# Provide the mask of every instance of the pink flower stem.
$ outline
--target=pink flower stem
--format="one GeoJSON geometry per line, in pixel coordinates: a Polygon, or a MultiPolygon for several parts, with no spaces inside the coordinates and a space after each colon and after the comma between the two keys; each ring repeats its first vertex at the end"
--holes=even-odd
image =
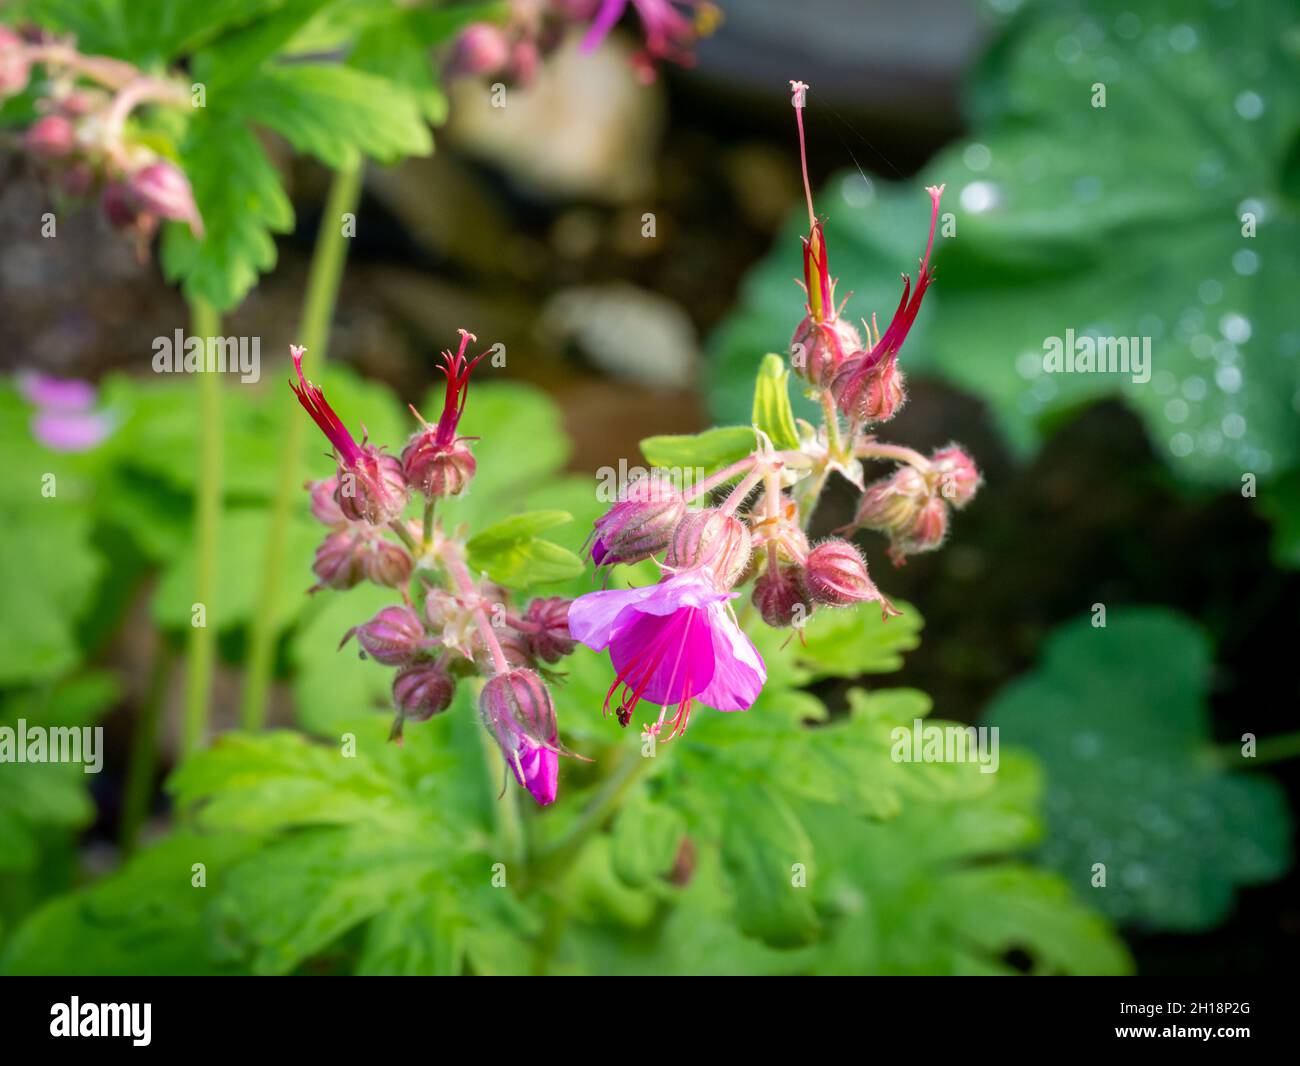
{"type": "Polygon", "coordinates": [[[723,502],[720,509],[726,514],[731,514],[741,504],[752,489],[767,473],[767,468],[763,466],[757,466],[749,471],[723,502]]]}
{"type": "MultiPolygon", "coordinates": [[[[684,495],[684,499],[689,502],[711,491],[722,484],[753,468],[761,458],[758,454],[751,454],[702,480],[684,495]]],[[[803,468],[811,466],[813,462],[805,453],[795,451],[783,451],[770,454],[783,465],[796,468],[803,468]]]]}
{"type": "Polygon", "coordinates": [[[887,459],[908,463],[922,472],[928,472],[931,466],[930,461],[920,453],[908,447],[877,442],[869,438],[856,443],[854,447],[855,456],[866,459],[887,459]]]}
{"type": "Polygon", "coordinates": [[[702,480],[688,492],[684,494],[684,499],[688,502],[709,492],[713,489],[752,468],[757,461],[757,456],[751,455],[730,465],[702,480]]]}

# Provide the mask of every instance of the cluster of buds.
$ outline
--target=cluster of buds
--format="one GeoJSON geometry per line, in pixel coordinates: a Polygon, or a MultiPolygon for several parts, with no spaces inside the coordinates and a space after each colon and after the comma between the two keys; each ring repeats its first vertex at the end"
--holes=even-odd
{"type": "Polygon", "coordinates": [[[908,449],[896,449],[895,453],[903,460],[894,473],[869,485],[860,499],[852,525],[886,534],[890,540],[889,555],[896,565],[902,565],[907,556],[938,549],[948,533],[951,510],[964,508],[973,498],[982,480],[974,462],[964,450],[954,444],[934,452],[928,459],[908,449]]]}
{"type": "Polygon", "coordinates": [[[953,444],[928,458],[906,448],[881,442],[866,429],[895,415],[905,395],[896,359],[934,276],[929,263],[943,187],[931,188],[931,227],[916,286],[906,277],[898,309],[885,331],[864,321],[862,332],[842,318],[830,276],[824,226],[814,213],[808,176],[802,110],[808,86],[792,81],[811,231],[803,244],[805,315],[795,330],[790,361],[822,408],[825,421],[798,434],[798,447],[779,451],[758,428],[751,453],[684,492],[656,473],[631,483],[593,529],[589,557],[597,567],[656,559],[660,580],[652,586],[594,592],[575,599],[568,612],[570,636],[596,651],[608,651],[615,675],[604,705],[625,726],[642,701],[660,705],[659,719],[644,728],[657,737],[672,712],[670,737],[684,730],[696,702],[724,711],[745,710],[754,704],[766,679],[766,666],[729,605],[751,581],[750,603],[765,624],[776,629],[799,628],[815,610],[877,603],[885,620],[900,613],[873,582],[860,549],[839,536],[811,544],[807,532],[823,487],[832,473],[840,473],[862,493],[854,527],[886,531],[896,565],[908,554],[936,547],[946,532],[950,510],[971,502],[981,478],[970,456],[953,444]],[[863,462],[892,460],[903,464],[893,476],[864,489],[863,462]],[[731,485],[725,499],[714,503],[708,494],[731,485]]]}
{"type": "Polygon", "coordinates": [[[196,236],[203,235],[203,225],[188,178],[175,163],[160,155],[133,132],[132,114],[143,105],[189,107],[190,95],[180,84],[146,74],[135,66],[113,58],[81,54],[71,40],[50,40],[38,32],[22,34],[0,25],[0,101],[34,86],[40,91],[35,104],[38,117],[23,132],[20,145],[47,187],[60,198],[78,202],[98,197],[104,215],[113,227],[133,236],[142,250],[164,219],[185,223],[196,236]]]}
{"type": "Polygon", "coordinates": [[[396,714],[391,737],[400,743],[405,723],[424,721],[449,709],[461,680],[482,678],[479,713],[517,779],[541,805],[553,802],[558,790],[558,756],[569,753],[560,744],[546,668],[573,652],[567,621],[570,601],[562,597],[534,598],[520,611],[513,607],[509,590],[468,570],[463,530],[449,534],[436,515],[436,502],[466,491],[477,471],[469,440],[458,435],[472,371],[484,355],[469,358],[465,352],[476,337],[462,329],[458,351],[441,353],[446,386],[440,418],[432,425],[411,408],[420,424],[397,458],[363,438],[359,444],[303,370],[304,348],[290,348],[297,380],[290,387],[331,444],[336,468],[333,476],[308,483],[311,513],[328,531],[317,552],[313,566],[318,589],[347,590],[365,580],[397,590],[401,599],[345,633],[340,647],[354,640],[364,656],[395,670],[392,692],[396,714]],[[413,501],[423,503],[423,519],[407,519],[406,511],[413,501]]]}
{"type": "Polygon", "coordinates": [[[658,64],[665,62],[686,66],[693,64],[696,40],[711,33],[721,19],[720,10],[707,0],[513,0],[508,17],[502,23],[476,22],[463,29],[454,42],[446,65],[449,75],[499,79],[525,86],[534,79],[543,57],[558,48],[572,28],[583,30],[582,51],[591,52],[606,37],[630,5],[636,12],[643,28],[644,43],[632,61],[641,80],[654,81],[658,64]]]}

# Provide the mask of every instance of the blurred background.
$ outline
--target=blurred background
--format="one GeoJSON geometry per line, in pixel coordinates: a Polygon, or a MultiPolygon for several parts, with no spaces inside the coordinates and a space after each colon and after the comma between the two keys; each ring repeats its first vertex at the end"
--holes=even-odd
{"type": "MultiPolygon", "coordinates": [[[[801,186],[788,80],[808,81],[809,166],[834,273],[855,317],[892,311],[900,272],[914,269],[926,226],[924,184],[945,182],[956,235],[940,239],[936,285],[902,355],[911,392],[887,437],[923,451],[959,440],[978,458],[986,483],[943,551],[889,567],[881,541],[860,538],[882,589],[919,606],[926,630],[897,679],[930,694],[943,718],[1003,726],[1003,743],[1030,747],[1046,767],[1048,833],[1036,854],[1087,896],[1090,861],[1111,861],[1117,885],[1088,900],[1119,927],[1142,973],[1258,973],[1285,967],[1300,940],[1292,820],[1300,784],[1294,740],[1297,681],[1287,651],[1300,619],[1300,328],[1293,311],[1300,243],[1300,23],[1292,3],[1206,0],[1205,4],[933,0],[732,0],[690,69],[665,65],[648,85],[634,71],[635,27],[623,24],[590,56],[566,41],[499,111],[475,78],[448,83],[448,119],[432,156],[368,168],[330,339],[330,359],[416,403],[429,391],[433,356],[464,326],[506,344],[508,378],[540,387],[555,400],[573,445],[566,472],[583,475],[637,454],[642,437],[747,421],[754,367],[764,351],[782,351],[799,316],[801,186]],[[1153,337],[1152,381],[1049,379],[1033,370],[1043,339],[1066,331],[1153,337]],[[1096,604],[1106,607],[1109,644],[1091,643],[1096,604]],[[1238,757],[1244,733],[1261,741],[1255,764],[1238,757]]],[[[182,296],[92,209],[60,214],[58,240],[34,227],[49,195],[20,149],[0,150],[0,367],[92,381],[148,376],[152,340],[186,321],[182,296]]],[[[108,766],[92,785],[93,813],[60,861],[104,869],[116,862],[134,723],[147,702],[159,705],[164,752],[149,790],[148,821],[165,823],[169,803],[156,784],[174,760],[183,669],[178,656],[159,659],[153,568],[109,526],[92,534],[113,576],[72,624],[79,656],[125,680],[107,706],[108,766]]],[[[328,184],[327,170],[273,134],[263,140],[298,214],[294,229],[276,240],[277,264],[223,322],[223,333],[262,337],[262,390],[279,395],[328,184]]],[[[214,726],[235,725],[241,638],[224,636],[217,672],[214,726]]],[[[848,490],[827,496],[817,532],[844,525],[854,505],[848,490]]],[[[22,887],[0,867],[10,916],[25,914],[44,889],[22,887]]],[[[30,434],[31,404],[10,398],[6,435],[30,434]]],[[[272,722],[291,721],[290,697],[275,686],[272,722]]],[[[31,622],[24,599],[8,597],[13,626],[31,622]]],[[[830,679],[817,694],[832,703],[848,682],[830,679]]]]}

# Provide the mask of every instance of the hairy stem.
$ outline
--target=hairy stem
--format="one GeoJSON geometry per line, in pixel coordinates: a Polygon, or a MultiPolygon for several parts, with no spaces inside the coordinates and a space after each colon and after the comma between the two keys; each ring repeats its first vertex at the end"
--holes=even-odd
{"type": "MultiPolygon", "coordinates": [[[[212,601],[216,580],[216,565],[222,497],[221,480],[221,374],[215,369],[203,369],[198,376],[199,472],[196,490],[194,547],[195,565],[194,604],[202,607],[202,625],[191,624],[187,645],[188,662],[181,750],[188,755],[205,744],[209,726],[212,683],[215,665],[217,620],[212,601]]],[[[220,334],[220,319],[215,309],[199,298],[191,298],[190,303],[192,333],[205,341],[220,334]]]]}
{"type": "MultiPolygon", "coordinates": [[[[280,572],[284,566],[290,520],[294,502],[299,492],[299,465],[307,423],[291,400],[284,400],[285,423],[281,442],[279,475],[263,557],[260,601],[254,616],[241,709],[241,723],[246,730],[260,730],[264,726],[275,653],[279,607],[280,572]]],[[[359,161],[335,172],[312,259],[306,296],[299,327],[299,340],[321,364],[326,358],[330,327],[346,254],[347,238],[343,236],[342,216],[355,210],[360,194],[363,168],[359,161]]]]}

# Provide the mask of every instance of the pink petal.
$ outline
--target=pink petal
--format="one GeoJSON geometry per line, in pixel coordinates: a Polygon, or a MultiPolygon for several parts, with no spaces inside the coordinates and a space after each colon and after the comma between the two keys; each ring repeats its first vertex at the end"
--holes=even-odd
{"type": "Polygon", "coordinates": [[[721,711],[747,710],[758,697],[766,680],[766,667],[756,648],[731,617],[722,607],[718,605],[711,613],[712,652],[714,667],[711,683],[695,697],[701,703],[721,711]]]}
{"type": "Polygon", "coordinates": [[[675,706],[704,690],[714,676],[714,639],[710,633],[708,612],[688,606],[669,616],[629,613],[634,617],[621,627],[610,647],[610,657],[618,677],[629,688],[639,691],[641,699],[663,706],[675,706]],[[651,661],[656,663],[647,679],[644,673],[651,661]]]}

